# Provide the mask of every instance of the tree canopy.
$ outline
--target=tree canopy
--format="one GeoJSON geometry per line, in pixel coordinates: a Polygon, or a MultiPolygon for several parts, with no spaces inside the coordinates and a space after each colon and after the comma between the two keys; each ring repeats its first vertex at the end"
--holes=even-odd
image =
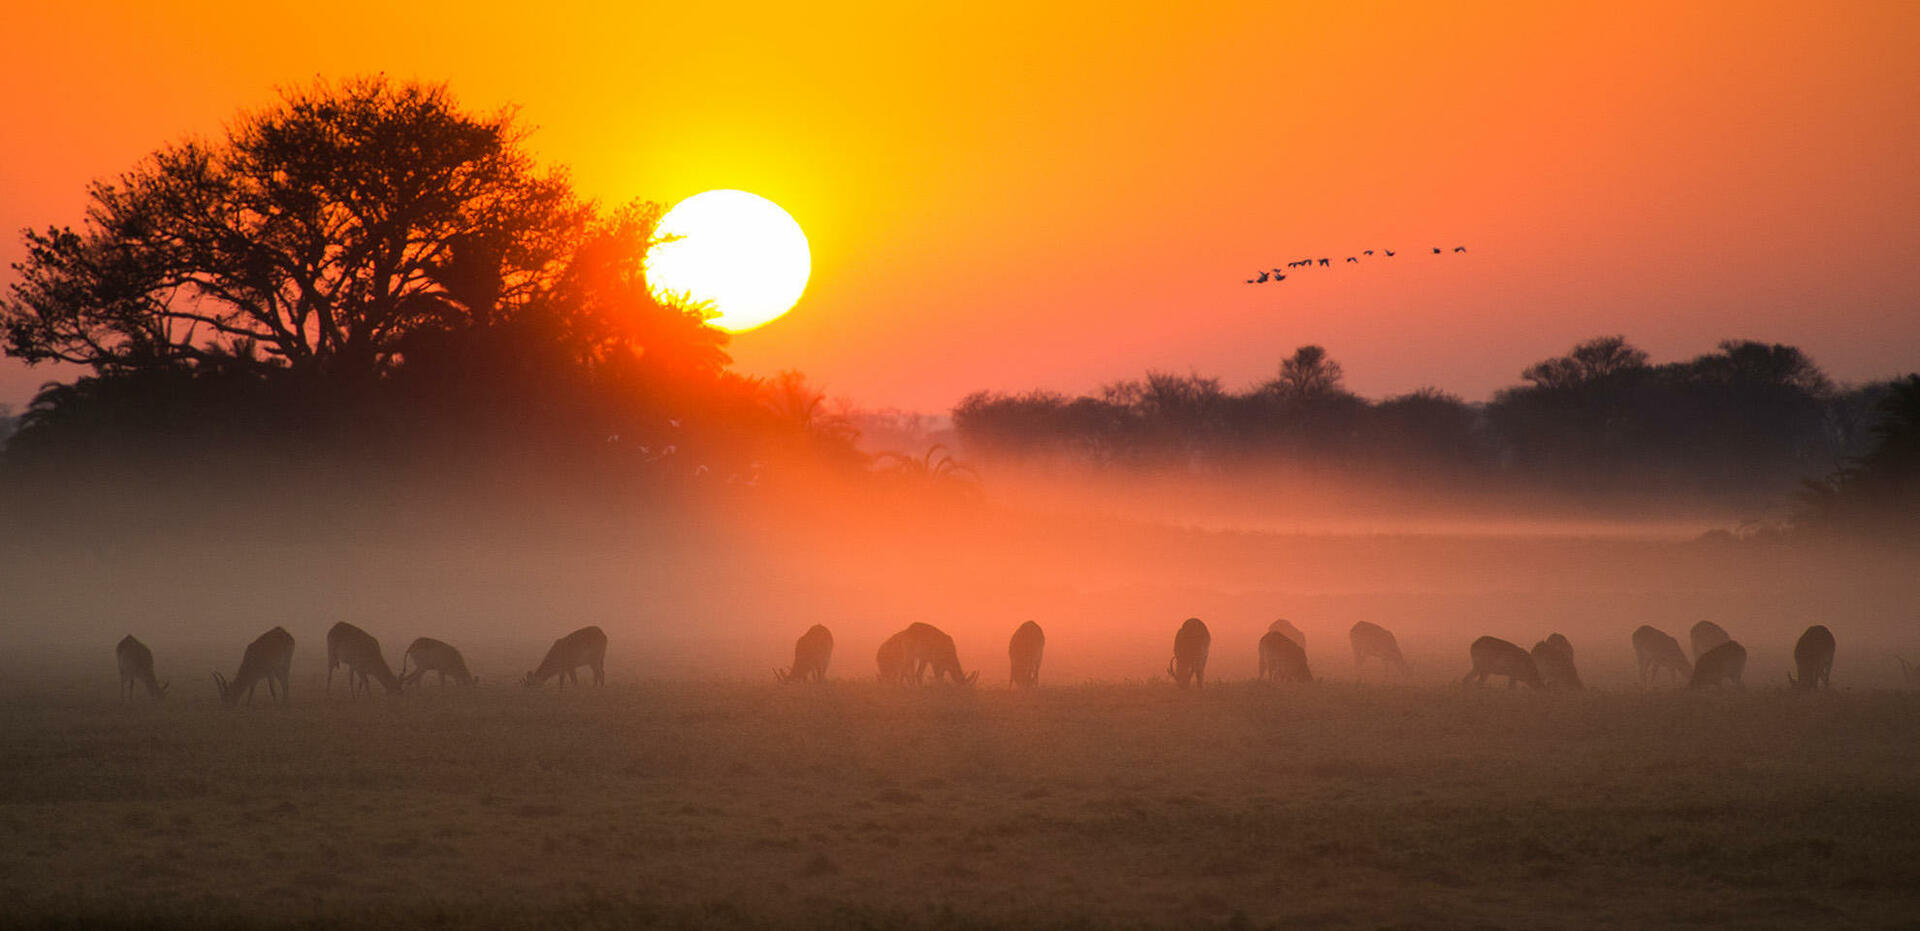
{"type": "Polygon", "coordinates": [[[163,147],[116,181],[92,185],[83,227],[28,231],[28,256],[0,312],[7,353],[31,362],[59,361],[86,365],[101,373],[173,367],[272,369],[354,378],[385,375],[442,334],[533,322],[583,356],[604,356],[615,343],[654,347],[708,369],[724,364],[723,339],[697,312],[656,306],[643,285],[640,266],[659,211],[643,205],[603,215],[574,195],[563,172],[537,169],[509,112],[474,114],[461,110],[445,87],[370,78],[288,92],[278,104],[240,118],[222,138],[163,147]]]}

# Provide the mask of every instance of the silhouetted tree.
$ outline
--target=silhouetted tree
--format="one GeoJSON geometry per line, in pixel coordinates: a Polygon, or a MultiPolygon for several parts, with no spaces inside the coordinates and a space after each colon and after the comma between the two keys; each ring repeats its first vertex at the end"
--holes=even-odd
{"type": "Polygon", "coordinates": [[[445,88],[373,78],[289,93],[280,104],[241,119],[217,142],[194,141],[161,150],[114,183],[94,184],[83,229],[55,228],[27,233],[28,257],[0,313],[8,353],[32,362],[54,360],[87,365],[102,373],[167,366],[273,367],[349,376],[374,376],[394,366],[407,340],[418,332],[505,321],[552,291],[590,217],[559,174],[536,172],[509,115],[475,116],[459,111],[445,88]]]}
{"type": "Polygon", "coordinates": [[[509,114],[463,112],[443,87],[370,78],[286,93],[279,103],[243,118],[217,140],[165,147],[112,183],[94,184],[81,227],[30,231],[17,282],[0,306],[0,339],[15,358],[85,364],[91,373],[40,392],[6,449],[7,493],[53,517],[104,498],[92,489],[147,476],[185,486],[200,480],[238,501],[247,486],[279,506],[309,497],[324,511],[319,485],[372,484],[421,480],[439,490],[458,477],[489,487],[592,489],[664,487],[661,477],[690,481],[755,475],[770,451],[863,472],[850,427],[807,407],[800,429],[768,396],[805,386],[796,375],[773,386],[727,371],[726,334],[707,324],[711,311],[658,301],[646,283],[645,257],[657,240],[660,208],[644,202],[604,212],[574,196],[562,172],[536,169],[509,114]]]}
{"type": "Polygon", "coordinates": [[[1323,347],[1316,345],[1306,345],[1298,348],[1292,356],[1282,362],[1279,377],[1268,385],[1269,390],[1285,403],[1312,403],[1343,393],[1343,370],[1339,363],[1331,359],[1323,347]]]}

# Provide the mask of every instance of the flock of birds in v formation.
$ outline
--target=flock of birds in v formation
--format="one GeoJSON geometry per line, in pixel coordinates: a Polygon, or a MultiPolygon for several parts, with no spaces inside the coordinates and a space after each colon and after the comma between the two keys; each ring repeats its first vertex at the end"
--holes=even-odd
{"type": "MultiPolygon", "coordinates": [[[[1279,283],[1288,277],[1280,267],[1269,269],[1260,271],[1257,277],[1245,280],[1247,284],[1279,283]]],[[[1326,256],[1316,259],[1310,258],[1286,263],[1287,269],[1316,266],[1331,267],[1331,259],[1326,256]]],[[[1347,256],[1345,263],[1359,264],[1360,256],[1347,256]]],[[[1383,249],[1384,256],[1390,258],[1397,255],[1396,251],[1383,249]]],[[[1369,249],[1362,252],[1361,256],[1370,257],[1375,256],[1375,250],[1369,249]]],[[[1463,246],[1455,246],[1452,253],[1464,253],[1468,250],[1463,246]]],[[[1444,251],[1439,247],[1432,247],[1432,254],[1441,255],[1444,251]]]]}

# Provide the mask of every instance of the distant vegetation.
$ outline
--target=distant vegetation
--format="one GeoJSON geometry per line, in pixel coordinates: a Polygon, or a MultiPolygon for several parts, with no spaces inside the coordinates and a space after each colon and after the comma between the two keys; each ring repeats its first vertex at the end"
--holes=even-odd
{"type": "MultiPolygon", "coordinates": [[[[1621,336],[1585,341],[1566,354],[1524,368],[1521,384],[1499,391],[1490,403],[1473,404],[1433,387],[1374,401],[1346,390],[1341,367],[1321,346],[1303,346],[1281,363],[1274,377],[1238,392],[1226,389],[1218,378],[1155,372],[1078,397],[1042,391],[1017,394],[975,393],[954,408],[955,429],[968,450],[987,457],[1103,469],[1162,468],[1227,472],[1276,464],[1355,475],[1382,476],[1443,491],[1494,482],[1590,497],[1685,495],[1725,501],[1783,497],[1807,476],[1825,475],[1872,450],[1876,431],[1896,430],[1897,416],[1882,405],[1913,380],[1839,388],[1800,349],[1784,345],[1732,340],[1693,360],[1657,365],[1621,336]]],[[[1913,457],[1873,453],[1862,467],[1875,476],[1913,470],[1913,457]]],[[[1868,473],[1848,468],[1839,481],[1865,490],[1868,473]]]]}

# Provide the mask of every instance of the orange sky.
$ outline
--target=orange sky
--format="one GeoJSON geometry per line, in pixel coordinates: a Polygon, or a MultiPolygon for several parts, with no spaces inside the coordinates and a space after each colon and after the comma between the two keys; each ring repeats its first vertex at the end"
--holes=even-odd
{"type": "MultiPolygon", "coordinates": [[[[266,102],[277,84],[373,71],[447,81],[470,106],[520,105],[541,156],[571,166],[582,191],[613,202],[639,196],[669,202],[711,187],[746,188],[783,204],[810,234],[816,266],[808,294],[789,317],[734,341],[740,367],[756,373],[795,367],[861,404],[941,411],[972,388],[1089,388],[1154,367],[1223,375],[1235,387],[1268,375],[1295,345],[1322,342],[1345,364],[1352,388],[1373,396],[1433,383],[1476,399],[1585,336],[1622,331],[1660,360],[1691,356],[1730,336],[1797,343],[1843,380],[1920,369],[1920,3],[1670,5],[1666,3],[1499,4],[1462,11],[1449,4],[1152,4],[1134,13],[1104,4],[970,3],[931,11],[790,4],[468,3],[25,4],[8,12],[8,75],[0,94],[0,229],[76,220],[88,179],[115,174],[161,143],[216,130],[239,108],[266,102]],[[1279,287],[1241,285],[1255,267],[1325,254],[1344,267],[1298,274],[1279,287]],[[1371,246],[1405,251],[1357,269],[1338,260],[1371,246]],[[1471,253],[1433,257],[1427,247],[1458,244],[1471,253]]],[[[52,372],[0,361],[0,402],[19,404],[52,372]]],[[[19,260],[18,237],[6,237],[0,259],[19,260]]]]}

